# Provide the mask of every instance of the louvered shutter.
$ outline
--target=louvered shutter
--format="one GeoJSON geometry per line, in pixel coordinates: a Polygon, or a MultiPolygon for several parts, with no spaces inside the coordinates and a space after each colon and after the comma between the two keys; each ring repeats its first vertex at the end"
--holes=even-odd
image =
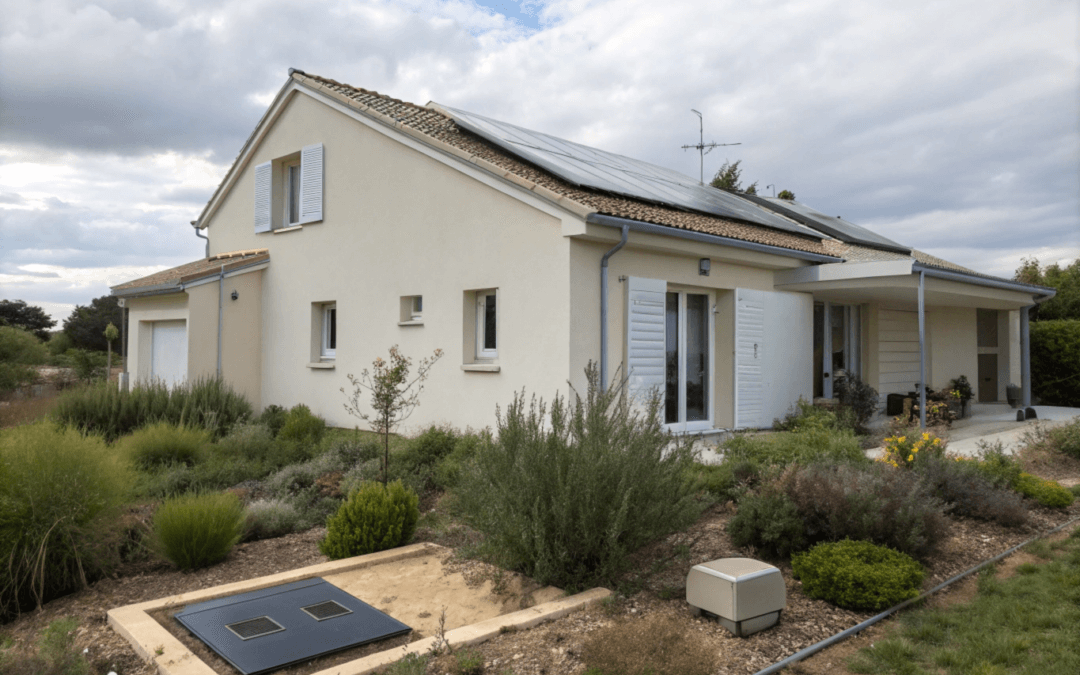
{"type": "Polygon", "coordinates": [[[300,219],[300,224],[322,221],[323,217],[323,195],[324,173],[323,163],[324,149],[322,143],[304,147],[301,154],[300,219]]]}
{"type": "Polygon", "coordinates": [[[736,328],[735,332],[736,346],[735,365],[736,385],[735,428],[760,428],[765,426],[764,376],[765,372],[765,291],[736,288],[736,328]]]}
{"type": "Polygon", "coordinates": [[[271,231],[271,202],[272,168],[271,162],[266,162],[255,167],[254,221],[254,229],[256,233],[271,231]]]}
{"type": "Polygon", "coordinates": [[[641,401],[645,401],[655,387],[663,394],[665,378],[665,307],[666,281],[646,278],[628,277],[627,334],[627,368],[629,393],[641,401]]]}

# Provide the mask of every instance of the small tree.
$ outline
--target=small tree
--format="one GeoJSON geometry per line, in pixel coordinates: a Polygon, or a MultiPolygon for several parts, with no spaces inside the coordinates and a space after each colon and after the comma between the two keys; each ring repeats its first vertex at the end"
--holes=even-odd
{"type": "Polygon", "coordinates": [[[343,387],[340,391],[350,397],[344,407],[348,413],[368,423],[374,431],[384,436],[383,485],[388,484],[389,444],[389,434],[408,417],[419,404],[419,396],[431,368],[443,354],[442,349],[436,349],[431,357],[423,359],[418,363],[414,378],[410,381],[409,376],[413,359],[403,356],[396,345],[389,349],[389,362],[380,357],[373,360],[373,371],[365,369],[358,378],[349,373],[348,378],[353,387],[351,397],[343,387]],[[374,412],[366,413],[361,410],[360,398],[365,389],[371,393],[370,405],[374,412]]]}
{"type": "Polygon", "coordinates": [[[111,366],[112,356],[111,343],[119,337],[119,331],[115,325],[110,322],[107,326],[104,332],[108,347],[107,367],[106,376],[106,381],[111,377],[111,366]]]}
{"type": "Polygon", "coordinates": [[[757,183],[756,181],[745,189],[741,185],[741,175],[742,171],[739,167],[741,160],[737,160],[732,163],[725,162],[717,172],[710,184],[714,188],[735,192],[744,192],[748,194],[755,195],[757,190],[757,183]]]}
{"type": "Polygon", "coordinates": [[[795,194],[790,191],[785,189],[780,192],[777,196],[778,198],[791,201],[795,201],[795,194]]]}

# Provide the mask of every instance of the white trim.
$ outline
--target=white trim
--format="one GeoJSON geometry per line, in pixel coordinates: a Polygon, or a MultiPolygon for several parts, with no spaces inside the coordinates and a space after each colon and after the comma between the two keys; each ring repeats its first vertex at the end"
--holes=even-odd
{"type": "Polygon", "coordinates": [[[468,372],[500,372],[501,368],[499,364],[476,363],[471,364],[461,364],[461,370],[468,372]]]}
{"type": "Polygon", "coordinates": [[[335,369],[335,363],[332,361],[326,361],[322,362],[318,362],[308,363],[307,367],[311,369],[319,369],[330,370],[335,369]]]}
{"type": "Polygon", "coordinates": [[[808,265],[792,269],[782,270],[774,272],[774,286],[779,287],[787,285],[806,284],[834,281],[856,281],[860,279],[876,277],[907,276],[911,274],[914,259],[909,259],[853,263],[828,263],[816,265],[808,265]]]}
{"type": "Polygon", "coordinates": [[[291,232],[299,231],[303,229],[303,225],[301,224],[291,226],[277,229],[273,230],[273,234],[281,234],[291,232]]]}
{"type": "MultiPolygon", "coordinates": [[[[182,292],[194,287],[216,282],[221,278],[220,274],[215,272],[212,276],[208,276],[191,282],[174,287],[176,292],[182,292]]],[[[258,264],[240,268],[232,271],[228,271],[224,274],[224,278],[227,279],[244,274],[265,269],[269,267],[269,261],[258,264]]]]}

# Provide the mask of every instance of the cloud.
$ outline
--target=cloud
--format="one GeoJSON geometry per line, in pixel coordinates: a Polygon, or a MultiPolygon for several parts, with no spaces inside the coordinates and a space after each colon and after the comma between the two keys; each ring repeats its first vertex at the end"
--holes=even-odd
{"type": "Polygon", "coordinates": [[[4,245],[0,250],[0,269],[37,264],[91,271],[149,264],[171,266],[203,255],[188,223],[194,220],[293,67],[418,103],[435,101],[697,175],[698,156],[679,147],[698,141],[696,109],[704,112],[705,140],[743,145],[717,149],[705,158],[706,175],[728,160],[741,159],[746,181],[792,190],[802,202],[880,231],[890,238],[983,271],[1011,275],[1011,261],[1034,250],[1069,256],[1080,244],[1080,97],[1080,53],[1074,48],[1080,8],[1069,0],[1023,3],[919,0],[892,5],[831,0],[702,3],[691,0],[555,0],[550,2],[499,0],[383,0],[287,2],[283,0],[42,0],[34,3],[0,0],[0,176],[4,245]]]}

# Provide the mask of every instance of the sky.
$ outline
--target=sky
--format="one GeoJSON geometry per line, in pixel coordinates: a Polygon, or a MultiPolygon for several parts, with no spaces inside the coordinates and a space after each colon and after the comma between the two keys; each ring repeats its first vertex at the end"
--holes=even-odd
{"type": "Polygon", "coordinates": [[[0,257],[0,296],[41,306],[59,321],[113,285],[203,257],[204,247],[188,223],[196,219],[292,67],[420,104],[432,101],[697,175],[699,156],[680,147],[699,142],[697,110],[703,114],[705,142],[736,143],[705,155],[706,181],[726,161],[740,160],[745,184],[756,181],[762,195],[789,189],[804,204],[866,226],[902,243],[982,272],[1010,278],[1023,257],[1066,264],[1080,256],[1080,7],[1076,0],[912,0],[902,3],[861,0],[609,0],[399,0],[97,0],[0,0],[0,257]]]}

